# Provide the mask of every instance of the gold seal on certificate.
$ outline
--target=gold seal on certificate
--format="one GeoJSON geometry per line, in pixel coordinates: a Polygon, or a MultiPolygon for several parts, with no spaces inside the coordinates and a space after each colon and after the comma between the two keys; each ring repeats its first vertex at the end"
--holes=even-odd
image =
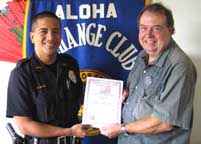
{"type": "Polygon", "coordinates": [[[121,102],[123,86],[123,81],[119,80],[107,79],[103,78],[87,77],[86,85],[85,89],[84,106],[83,110],[82,123],[85,124],[89,124],[96,128],[100,128],[109,124],[116,123],[120,123],[121,117],[121,102]]]}

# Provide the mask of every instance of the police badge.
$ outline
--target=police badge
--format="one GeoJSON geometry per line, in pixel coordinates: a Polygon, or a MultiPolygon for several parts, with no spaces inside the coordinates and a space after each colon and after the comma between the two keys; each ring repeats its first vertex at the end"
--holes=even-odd
{"type": "Polygon", "coordinates": [[[68,72],[68,76],[71,81],[76,84],[77,82],[75,74],[73,70],[71,70],[68,72]]]}

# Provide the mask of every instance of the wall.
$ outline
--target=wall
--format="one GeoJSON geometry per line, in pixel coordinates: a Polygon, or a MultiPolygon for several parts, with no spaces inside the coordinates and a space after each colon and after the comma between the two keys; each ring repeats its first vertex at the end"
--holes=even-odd
{"type": "MultiPolygon", "coordinates": [[[[199,104],[200,101],[201,103],[201,96],[200,98],[201,91],[200,87],[201,87],[201,49],[200,51],[201,45],[201,30],[200,25],[201,27],[201,21],[199,11],[201,8],[201,1],[197,0],[153,0],[153,2],[157,2],[159,1],[163,3],[171,9],[172,9],[175,21],[175,24],[176,32],[173,37],[185,52],[190,56],[194,63],[197,69],[198,73],[197,83],[196,88],[195,98],[194,105],[195,103],[194,112],[194,121],[192,135],[191,144],[201,144],[201,139],[200,135],[201,129],[201,112],[199,104]]],[[[10,71],[14,66],[14,64],[5,62],[0,62],[1,71],[0,72],[0,129],[1,143],[4,144],[9,144],[11,143],[11,139],[5,127],[6,123],[7,122],[11,120],[5,118],[6,102],[6,92],[8,80],[9,73],[10,71]]]]}
{"type": "Polygon", "coordinates": [[[1,144],[10,144],[12,143],[11,138],[9,134],[6,129],[6,123],[9,122],[13,122],[9,119],[7,119],[5,118],[6,110],[6,102],[7,98],[6,100],[7,86],[8,82],[9,74],[11,70],[12,69],[13,69],[15,65],[14,63],[2,62],[0,60],[0,68],[1,66],[0,75],[0,138],[1,144]]]}
{"type": "Polygon", "coordinates": [[[199,0],[153,0],[153,2],[161,2],[172,10],[175,22],[175,26],[176,32],[173,37],[184,51],[190,56],[195,65],[197,69],[198,75],[196,87],[195,99],[194,102],[194,120],[193,129],[192,133],[191,144],[201,144],[201,139],[200,135],[201,129],[201,112],[200,108],[201,96],[200,98],[201,92],[201,88],[200,90],[201,84],[201,49],[200,51],[201,45],[201,27],[200,29],[201,24],[200,13],[201,5],[201,1],[199,0]]]}

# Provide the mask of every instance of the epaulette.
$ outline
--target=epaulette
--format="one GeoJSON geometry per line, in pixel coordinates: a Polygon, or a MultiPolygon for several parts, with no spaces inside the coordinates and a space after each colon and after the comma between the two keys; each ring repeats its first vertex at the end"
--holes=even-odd
{"type": "Polygon", "coordinates": [[[24,64],[30,61],[32,59],[30,58],[26,58],[22,59],[17,62],[16,68],[18,68],[22,66],[24,64]]]}

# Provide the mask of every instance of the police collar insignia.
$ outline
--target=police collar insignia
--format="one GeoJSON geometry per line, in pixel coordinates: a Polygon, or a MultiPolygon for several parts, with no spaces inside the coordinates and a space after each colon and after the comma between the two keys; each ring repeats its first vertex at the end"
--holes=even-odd
{"type": "Polygon", "coordinates": [[[68,75],[70,80],[74,83],[76,83],[77,82],[75,74],[73,70],[69,70],[68,75]]]}

